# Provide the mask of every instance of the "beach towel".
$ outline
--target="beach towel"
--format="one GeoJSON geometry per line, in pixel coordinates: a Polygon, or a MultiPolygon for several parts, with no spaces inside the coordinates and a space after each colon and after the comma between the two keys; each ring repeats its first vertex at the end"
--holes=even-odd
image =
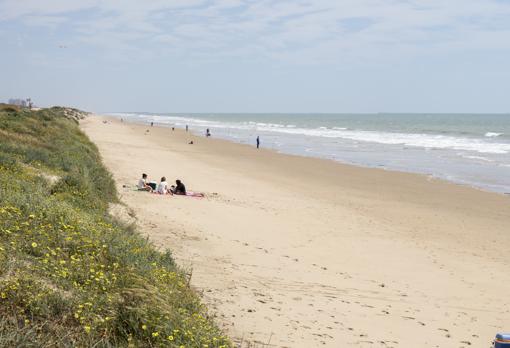
{"type": "Polygon", "coordinates": [[[186,196],[193,197],[195,197],[202,198],[206,196],[202,193],[195,192],[191,191],[188,191],[186,194],[186,196]]]}
{"type": "MultiPolygon", "coordinates": [[[[187,195],[174,194],[173,196],[179,196],[186,197],[203,198],[205,197],[205,194],[197,192],[189,191],[185,194],[187,195]]],[[[173,195],[169,194],[162,194],[156,191],[155,191],[151,193],[153,194],[160,195],[172,196],[173,195]]]]}

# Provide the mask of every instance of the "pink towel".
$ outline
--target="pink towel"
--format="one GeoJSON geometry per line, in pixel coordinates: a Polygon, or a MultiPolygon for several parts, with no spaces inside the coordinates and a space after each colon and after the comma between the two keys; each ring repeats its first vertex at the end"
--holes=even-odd
{"type": "Polygon", "coordinates": [[[193,197],[203,198],[205,195],[202,193],[195,192],[189,191],[186,194],[186,196],[193,197]]]}

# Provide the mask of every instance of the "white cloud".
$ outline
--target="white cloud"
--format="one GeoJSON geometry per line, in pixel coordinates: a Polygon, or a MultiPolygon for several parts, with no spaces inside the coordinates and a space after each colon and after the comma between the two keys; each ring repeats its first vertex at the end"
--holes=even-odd
{"type": "Polygon", "coordinates": [[[75,40],[88,45],[96,45],[117,50],[143,47],[155,52],[174,54],[178,51],[183,55],[200,52],[211,56],[248,54],[304,62],[345,59],[349,57],[354,60],[378,53],[410,55],[427,51],[461,49],[510,49],[510,3],[493,0],[412,0],[408,1],[368,0],[310,0],[306,1],[236,0],[154,0],[143,2],[136,0],[82,0],[78,1],[58,0],[5,0],[0,3],[0,21],[18,22],[30,25],[57,27],[67,17],[73,17],[71,28],[74,32],[75,40]]]}

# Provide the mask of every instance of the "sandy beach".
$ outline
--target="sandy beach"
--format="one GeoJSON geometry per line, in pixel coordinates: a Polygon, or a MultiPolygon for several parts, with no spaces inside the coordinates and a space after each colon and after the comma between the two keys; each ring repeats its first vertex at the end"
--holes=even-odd
{"type": "Polygon", "coordinates": [[[325,160],[285,155],[262,149],[199,136],[176,129],[138,125],[100,116],[91,116],[81,122],[81,127],[98,147],[105,163],[114,176],[121,199],[134,212],[140,229],[161,249],[170,248],[179,264],[192,272],[192,285],[203,294],[204,301],[228,334],[242,347],[489,347],[497,331],[510,331],[510,256],[510,197],[412,174],[356,167],[325,160]],[[180,178],[189,190],[205,193],[205,198],[161,196],[135,191],[134,186],[144,171],[155,182],[165,175],[169,182],[180,178]]]}

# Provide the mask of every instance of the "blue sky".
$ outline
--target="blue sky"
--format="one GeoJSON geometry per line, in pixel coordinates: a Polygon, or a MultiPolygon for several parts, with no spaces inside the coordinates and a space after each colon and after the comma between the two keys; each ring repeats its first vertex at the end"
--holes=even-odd
{"type": "Polygon", "coordinates": [[[510,0],[244,0],[79,0],[0,0],[0,38],[3,44],[0,59],[1,75],[0,100],[16,97],[32,97],[38,105],[70,105],[93,111],[214,112],[510,112],[510,0]]]}

